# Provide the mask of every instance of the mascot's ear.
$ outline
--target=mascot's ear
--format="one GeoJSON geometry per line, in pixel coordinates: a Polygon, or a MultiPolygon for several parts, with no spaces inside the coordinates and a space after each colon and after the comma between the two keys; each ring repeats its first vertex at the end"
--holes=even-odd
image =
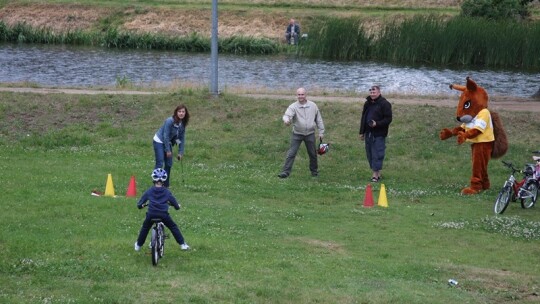
{"type": "Polygon", "coordinates": [[[489,98],[487,93],[484,88],[483,88],[479,86],[469,77],[467,77],[466,89],[469,91],[469,96],[474,102],[478,108],[479,110],[488,107],[488,102],[489,98]]]}
{"type": "Polygon", "coordinates": [[[472,92],[476,91],[477,87],[478,87],[476,83],[469,77],[466,77],[466,87],[468,91],[472,92]]]}
{"type": "Polygon", "coordinates": [[[462,85],[455,84],[451,84],[450,87],[452,89],[464,92],[466,89],[466,87],[462,85]]]}

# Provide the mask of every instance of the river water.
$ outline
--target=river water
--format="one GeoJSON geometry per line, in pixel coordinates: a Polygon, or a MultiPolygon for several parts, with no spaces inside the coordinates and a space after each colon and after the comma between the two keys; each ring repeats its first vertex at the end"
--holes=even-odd
{"type": "MultiPolygon", "coordinates": [[[[352,91],[366,93],[371,84],[380,84],[385,93],[428,95],[444,95],[455,94],[447,86],[452,83],[463,84],[466,76],[470,76],[492,95],[528,97],[537,92],[540,86],[540,73],[531,73],[516,71],[473,69],[448,69],[428,67],[412,67],[370,62],[339,62],[299,58],[295,56],[240,56],[220,54],[218,63],[219,71],[218,82],[220,90],[229,87],[284,89],[294,90],[301,86],[311,89],[323,89],[329,91],[352,91]]],[[[119,79],[126,79],[135,84],[151,84],[166,85],[175,81],[208,85],[210,77],[210,54],[199,54],[162,51],[104,49],[106,48],[48,45],[0,44],[0,83],[31,82],[44,86],[70,87],[114,86],[119,79]]]]}

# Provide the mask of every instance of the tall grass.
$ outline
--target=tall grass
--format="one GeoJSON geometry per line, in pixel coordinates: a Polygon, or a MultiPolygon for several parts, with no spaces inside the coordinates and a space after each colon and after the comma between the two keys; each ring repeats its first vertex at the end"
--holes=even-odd
{"type": "Polygon", "coordinates": [[[370,45],[372,44],[372,37],[367,35],[360,22],[357,18],[321,18],[316,21],[310,26],[309,37],[302,45],[301,52],[307,56],[339,60],[364,60],[369,58],[370,45]]]}
{"type": "Polygon", "coordinates": [[[423,64],[468,66],[469,65],[491,67],[540,69],[539,44],[540,22],[506,22],[460,17],[445,19],[440,16],[417,16],[403,21],[386,23],[380,32],[373,37],[367,34],[362,28],[362,22],[355,18],[344,19],[330,18],[314,22],[309,31],[309,42],[303,45],[302,53],[307,56],[331,59],[354,60],[362,60],[366,59],[409,64],[423,64]]]}
{"type": "MultiPolygon", "coordinates": [[[[332,143],[330,152],[319,158],[320,177],[311,178],[306,150],[299,150],[292,175],[286,181],[276,178],[288,147],[291,129],[283,126],[281,115],[291,100],[256,100],[224,93],[216,100],[204,90],[180,92],[139,96],[0,93],[0,183],[2,187],[2,228],[0,232],[0,303],[410,303],[537,303],[540,286],[540,264],[534,262],[540,238],[540,208],[524,210],[513,202],[503,216],[494,216],[491,205],[508,172],[497,160],[490,163],[491,190],[475,196],[459,196],[459,189],[468,184],[470,173],[470,148],[437,139],[438,129],[456,125],[454,108],[395,104],[383,176],[389,208],[362,208],[370,173],[357,132],[361,104],[318,102],[327,127],[326,140],[332,143]],[[136,176],[138,196],[150,185],[149,173],[153,166],[152,135],[179,102],[187,104],[191,115],[184,160],[173,165],[170,187],[184,207],[178,212],[170,211],[193,250],[183,253],[170,238],[159,267],[152,267],[147,247],[137,253],[132,248],[145,213],[135,208],[136,199],[123,197],[131,175],[136,176]],[[112,174],[117,198],[90,196],[92,189],[104,190],[108,172],[112,174]],[[448,287],[447,280],[458,280],[458,287],[448,287]]],[[[538,148],[540,124],[533,113],[500,111],[511,145],[506,159],[519,163],[530,161],[529,150],[538,148]]],[[[382,185],[373,184],[373,195],[376,203],[382,185]]]]}
{"type": "MultiPolygon", "coordinates": [[[[101,46],[109,48],[136,49],[173,50],[187,52],[209,52],[211,43],[209,38],[194,34],[188,36],[176,37],[172,37],[156,34],[148,34],[150,33],[139,34],[122,31],[115,27],[109,28],[103,31],[98,31],[90,32],[78,30],[57,33],[47,28],[34,28],[24,23],[19,23],[11,27],[0,21],[0,41],[5,42],[30,43],[83,45],[101,46]]],[[[218,40],[218,50],[224,53],[243,54],[276,54],[282,47],[275,41],[266,38],[244,37],[237,36],[218,40]]]]}
{"type": "Polygon", "coordinates": [[[375,43],[374,59],[404,63],[424,63],[442,65],[470,65],[492,67],[540,68],[538,53],[532,55],[531,51],[537,48],[536,44],[540,43],[535,35],[540,27],[540,22],[531,23],[503,22],[461,17],[456,17],[446,21],[434,16],[427,17],[423,16],[409,19],[401,23],[393,23],[387,26],[375,43]]]}

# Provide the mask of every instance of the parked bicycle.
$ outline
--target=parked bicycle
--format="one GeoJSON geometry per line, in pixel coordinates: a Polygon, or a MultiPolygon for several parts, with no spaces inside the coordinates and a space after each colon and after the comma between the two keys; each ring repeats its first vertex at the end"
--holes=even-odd
{"type": "MultiPolygon", "coordinates": [[[[527,209],[533,207],[537,200],[540,182],[540,157],[533,156],[533,159],[538,163],[534,164],[526,164],[523,170],[520,170],[514,167],[512,163],[504,161],[502,161],[505,166],[511,169],[512,172],[504,184],[498,195],[494,205],[494,212],[501,215],[506,209],[511,201],[515,202],[519,198],[522,208],[527,209]],[[521,173],[524,177],[519,181],[515,178],[516,173],[521,173]]],[[[534,151],[535,154],[540,154],[540,151],[534,151]]]]}

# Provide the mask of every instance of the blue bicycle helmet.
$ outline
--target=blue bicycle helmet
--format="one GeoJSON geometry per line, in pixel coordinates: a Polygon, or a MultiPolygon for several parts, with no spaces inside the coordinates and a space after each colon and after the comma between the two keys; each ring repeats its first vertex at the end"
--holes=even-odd
{"type": "Polygon", "coordinates": [[[151,176],[153,181],[156,182],[160,181],[161,182],[165,182],[167,179],[167,173],[164,169],[160,168],[156,168],[158,169],[154,169],[151,176]]]}

